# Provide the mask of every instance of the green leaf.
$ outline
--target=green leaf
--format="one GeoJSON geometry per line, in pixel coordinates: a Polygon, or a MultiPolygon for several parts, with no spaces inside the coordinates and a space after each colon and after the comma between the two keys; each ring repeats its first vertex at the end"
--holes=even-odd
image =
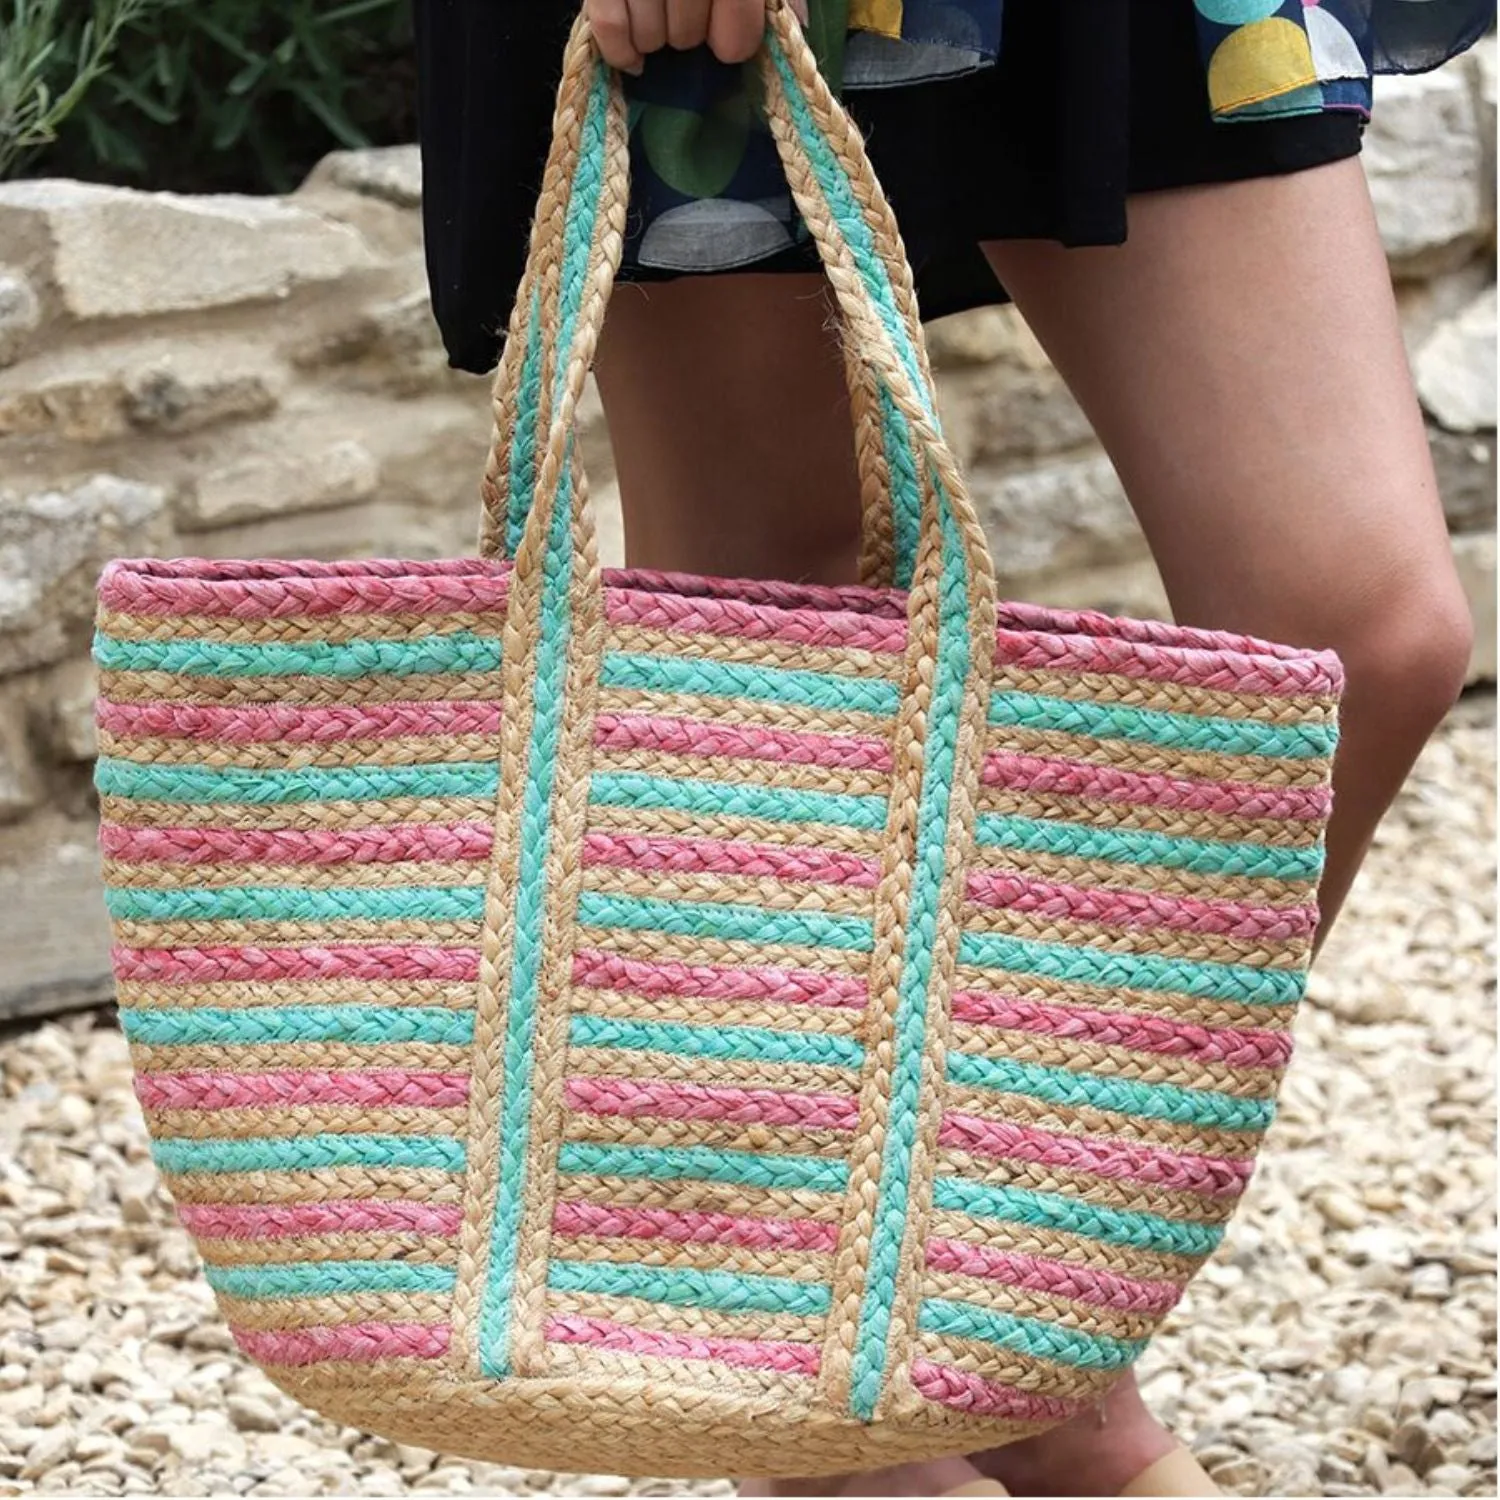
{"type": "Polygon", "coordinates": [[[298,84],[290,92],[348,149],[364,149],[370,145],[369,137],[307,84],[298,84]]]}
{"type": "Polygon", "coordinates": [[[810,17],[805,32],[823,75],[834,93],[841,91],[849,18],[849,0],[810,0],[810,17]]]}
{"type": "Polygon", "coordinates": [[[169,126],[177,122],[178,116],[175,110],[125,78],[115,75],[109,80],[113,94],[131,104],[137,110],[158,125],[169,126]]]}

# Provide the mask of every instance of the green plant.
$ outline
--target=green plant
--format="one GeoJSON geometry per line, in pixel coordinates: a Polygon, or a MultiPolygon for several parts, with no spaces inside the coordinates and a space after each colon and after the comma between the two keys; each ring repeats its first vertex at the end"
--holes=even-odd
{"type": "Polygon", "coordinates": [[[91,86],[103,75],[111,54],[123,30],[150,10],[172,0],[95,0],[91,14],[79,21],[63,15],[63,0],[13,0],[8,11],[0,10],[0,179],[6,176],[27,156],[54,141],[63,122],[77,109],[91,86]]]}
{"type": "MultiPolygon", "coordinates": [[[[326,150],[412,138],[410,22],[406,0],[156,0],[120,28],[110,66],[81,100],[56,145],[32,163],[37,170],[179,190],[288,191],[326,150]]],[[[76,30],[62,38],[55,56],[75,66],[80,35],[76,30]]]]}

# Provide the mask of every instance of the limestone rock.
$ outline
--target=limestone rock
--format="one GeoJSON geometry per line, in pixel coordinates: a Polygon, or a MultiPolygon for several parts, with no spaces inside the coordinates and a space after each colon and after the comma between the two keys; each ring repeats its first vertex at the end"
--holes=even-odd
{"type": "Polygon", "coordinates": [[[183,196],[60,180],[34,180],[0,184],[0,242],[37,283],[47,285],[63,309],[78,318],[143,317],[283,297],[300,285],[328,280],[374,264],[372,254],[356,231],[293,203],[275,199],[228,195],[183,196]]]}
{"type": "Polygon", "coordinates": [[[276,377],[261,370],[223,370],[169,357],[135,373],[127,383],[127,415],[136,428],[177,435],[233,419],[261,418],[270,415],[279,403],[276,377]]]}
{"type": "Polygon", "coordinates": [[[50,439],[70,443],[99,443],[137,434],[179,435],[231,419],[268,416],[276,407],[283,378],[274,361],[236,341],[152,339],[101,352],[90,347],[37,358],[0,375],[0,438],[50,439]]]}
{"type": "Polygon", "coordinates": [[[1496,537],[1494,532],[1460,535],[1452,540],[1458,572],[1474,618],[1474,649],[1466,679],[1467,683],[1494,682],[1497,676],[1496,537]]]}
{"type": "Polygon", "coordinates": [[[1496,520],[1497,476],[1495,437],[1489,434],[1456,434],[1429,427],[1429,439],[1443,504],[1450,529],[1457,532],[1494,529],[1496,520]]]}
{"type": "Polygon", "coordinates": [[[380,479],[378,462],[361,443],[346,438],[311,452],[268,452],[254,454],[202,475],[183,497],[180,508],[180,523],[190,530],[285,513],[331,507],[367,498],[375,493],[380,479]]]}
{"type": "Polygon", "coordinates": [[[70,489],[18,495],[0,491],[0,675],[59,660],[86,645],[94,609],[93,590],[103,563],[115,556],[157,552],[167,541],[167,494],[160,488],[101,473],[70,489]]]}
{"type": "Polygon", "coordinates": [[[449,368],[425,285],[362,311],[354,321],[305,337],[289,351],[293,362],[303,369],[331,368],[342,387],[394,395],[418,395],[444,386],[476,395],[483,385],[477,378],[449,368]]]}
{"type": "Polygon", "coordinates": [[[41,314],[37,297],[25,277],[4,267],[0,267],[0,369],[20,358],[32,333],[39,325],[41,314]]]}
{"type": "Polygon", "coordinates": [[[6,705],[0,716],[0,823],[12,822],[24,817],[39,804],[41,793],[38,776],[24,733],[24,718],[14,705],[6,705]]]}
{"type": "Polygon", "coordinates": [[[1013,306],[987,306],[937,320],[927,326],[927,342],[934,369],[951,369],[986,366],[1002,360],[1035,369],[1046,367],[1047,361],[1028,326],[1013,306]]]}
{"type": "Polygon", "coordinates": [[[1416,384],[1424,407],[1441,426],[1451,432],[1468,433],[1495,429],[1497,397],[1496,362],[1496,290],[1493,283],[1457,316],[1440,324],[1418,353],[1415,363],[1416,384]]]}
{"type": "Polygon", "coordinates": [[[1386,250],[1398,275],[1420,275],[1461,260],[1489,231],[1483,176],[1485,164],[1474,97],[1462,68],[1450,68],[1415,76],[1383,76],[1377,80],[1373,117],[1364,139],[1362,155],[1386,250]]]}
{"type": "Polygon", "coordinates": [[[302,187],[305,192],[327,185],[378,199],[401,208],[415,208],[420,205],[422,180],[419,148],[415,145],[399,145],[390,147],[332,152],[318,163],[302,187]]]}
{"type": "Polygon", "coordinates": [[[1010,468],[1030,467],[1057,454],[1073,454],[1093,446],[1093,429],[1059,375],[1049,367],[1035,369],[1002,362],[981,370],[946,376],[939,381],[940,402],[948,437],[962,463],[973,470],[988,465],[1010,468]]]}
{"type": "Polygon", "coordinates": [[[64,763],[80,763],[92,760],[99,753],[95,713],[97,686],[96,675],[91,658],[81,657],[65,663],[54,672],[48,687],[46,706],[42,716],[42,733],[54,756],[64,763]]]}
{"type": "Polygon", "coordinates": [[[970,476],[970,489],[989,537],[999,576],[1018,579],[1118,561],[1144,549],[1144,541],[1113,468],[1104,455],[1092,455],[1013,473],[993,475],[982,469],[970,476]]]}
{"type": "Polygon", "coordinates": [[[125,391],[118,379],[105,372],[45,376],[10,389],[0,389],[0,439],[47,437],[70,443],[98,443],[122,436],[129,428],[125,410],[125,391]]]}
{"type": "Polygon", "coordinates": [[[43,1013],[65,1003],[101,1002],[114,994],[109,967],[109,931],[100,891],[95,825],[50,814],[34,816],[23,824],[0,830],[0,949],[7,957],[0,971],[0,1018],[43,1013]]]}
{"type": "Polygon", "coordinates": [[[1479,137],[1484,153],[1482,179],[1492,236],[1494,231],[1496,202],[1497,88],[1497,38],[1493,32],[1479,41],[1465,59],[1471,70],[1479,124],[1479,137]]]}

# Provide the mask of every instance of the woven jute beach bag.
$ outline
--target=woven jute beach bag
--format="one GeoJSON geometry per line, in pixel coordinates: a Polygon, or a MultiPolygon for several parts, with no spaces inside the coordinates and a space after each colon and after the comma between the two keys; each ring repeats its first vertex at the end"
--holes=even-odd
{"type": "Polygon", "coordinates": [[[1271,1115],[1314,930],[1341,670],[1334,657],[1230,635],[996,602],[985,541],[937,420],[910,275],[886,201],[790,14],[775,0],[759,65],[766,113],[841,309],[866,509],[865,586],[838,589],[600,570],[573,428],[621,247],[628,179],[626,109],[582,22],[570,43],[532,252],[499,375],[481,559],[437,562],[120,561],[101,581],[98,784],[120,1006],[156,1155],[240,1348],[284,1390],[329,1416],[412,1443],[518,1465],[655,1474],[819,1473],[1000,1444],[1038,1431],[1094,1401],[1129,1365],[1223,1232],[1271,1115]]]}

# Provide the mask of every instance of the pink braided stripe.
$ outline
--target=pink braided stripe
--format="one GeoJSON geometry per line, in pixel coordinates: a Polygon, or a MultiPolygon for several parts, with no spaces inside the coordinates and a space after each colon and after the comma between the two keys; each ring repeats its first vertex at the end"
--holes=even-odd
{"type": "Polygon", "coordinates": [[[560,1200],[555,1211],[554,1232],[563,1237],[594,1236],[605,1238],[660,1239],[676,1243],[727,1244],[745,1248],[832,1252],[837,1247],[838,1225],[806,1220],[786,1220],[735,1216],[721,1213],[603,1205],[573,1200],[560,1200]]]}
{"type": "Polygon", "coordinates": [[[118,944],[112,951],[117,981],[192,983],[315,979],[426,980],[473,982],[478,976],[478,954],[474,948],[379,944],[292,948],[217,947],[211,948],[137,949],[118,944]]]}
{"type": "Polygon", "coordinates": [[[600,747],[619,750],[648,749],[669,753],[769,760],[837,768],[889,771],[891,761],[888,745],[881,740],[742,725],[730,725],[672,717],[603,713],[596,719],[596,742],[600,747]]]}
{"type": "Polygon", "coordinates": [[[715,1120],[772,1125],[793,1125],[852,1131],[858,1123],[858,1100],[854,1097],[657,1081],[639,1081],[607,1077],[580,1076],[567,1079],[565,1090],[567,1105],[572,1110],[595,1115],[633,1117],[650,1116],[677,1119],[715,1120]]]}
{"type": "Polygon", "coordinates": [[[204,739],[224,743],[338,743],[359,739],[426,736],[493,734],[499,731],[500,709],[498,702],[441,701],[309,707],[274,705],[217,706],[166,702],[100,702],[98,716],[99,727],[118,736],[204,739]]]}
{"type": "Polygon", "coordinates": [[[594,950],[581,949],[574,953],[573,985],[663,997],[679,997],[729,1001],[763,1000],[863,1010],[867,996],[865,981],[850,976],[778,969],[739,969],[715,965],[689,965],[677,962],[633,960],[594,950]]]}
{"type": "MultiPolygon", "coordinates": [[[[247,619],[311,617],[344,613],[502,613],[507,593],[508,568],[468,558],[428,563],[384,560],[338,563],[143,559],[111,563],[100,580],[100,598],[107,608],[138,615],[202,614],[247,619]]],[[[1242,635],[1007,602],[998,608],[997,661],[1025,668],[1114,674],[1179,682],[1242,693],[1284,694],[1333,693],[1342,685],[1342,671],[1332,653],[1311,655],[1242,635]]],[[[605,608],[610,622],[804,643],[843,645],[900,654],[905,642],[905,596],[895,591],[701,579],[689,576],[608,570],[605,608]]]]}
{"type": "Polygon", "coordinates": [[[462,1205],[439,1205],[403,1200],[332,1200],[324,1202],[284,1205],[179,1204],[178,1215],[185,1228],[199,1238],[257,1240],[364,1232],[410,1233],[443,1238],[456,1237],[462,1218],[462,1205]]]}
{"type": "Polygon", "coordinates": [[[926,1264],[932,1270],[985,1278],[1013,1286],[1123,1311],[1164,1314],[1180,1299],[1182,1288],[1168,1282],[1130,1279],[1111,1272],[939,1237],[927,1243],[926,1264]]]}
{"type": "Polygon", "coordinates": [[[1250,1160],[1230,1160],[1181,1153],[1120,1141],[1067,1135],[1001,1121],[950,1113],[943,1121],[939,1137],[942,1145],[984,1156],[1081,1170],[1103,1177],[1158,1185],[1213,1198],[1236,1198],[1241,1194],[1254,1166],[1250,1160]]]}
{"type": "Polygon", "coordinates": [[[819,1367],[819,1351],[816,1345],[670,1334],[617,1324],[599,1318],[564,1316],[551,1318],[546,1325],[545,1338],[554,1343],[587,1345],[660,1358],[712,1360],[738,1367],[774,1370],[785,1374],[816,1375],[819,1367]]]}
{"type": "Polygon", "coordinates": [[[1290,1032],[1273,1033],[1225,1028],[1210,1028],[1160,1017],[1065,1006],[1052,1006],[997,993],[965,991],[952,996],[952,1018],[957,1023],[991,1026],[1121,1046],[1136,1050],[1226,1063],[1235,1067],[1283,1068],[1290,1058],[1294,1041],[1290,1032]]]}
{"type": "Polygon", "coordinates": [[[1220,813],[1249,818],[1320,820],[1328,815],[1333,798],[1329,787],[1281,787],[1245,782],[1221,782],[1174,778],[1167,775],[1008,752],[988,754],[982,770],[983,784],[1031,793],[1082,796],[1125,805],[1149,805],[1182,810],[1220,813]]]}
{"type": "Polygon", "coordinates": [[[154,828],[104,824],[99,841],[103,855],[128,862],[326,864],[488,859],[494,838],[491,826],[478,822],[443,825],[393,825],[359,829],[261,830],[222,828],[154,828]]]}
{"type": "Polygon", "coordinates": [[[231,1326],[231,1331],[239,1347],[252,1361],[269,1366],[296,1366],[328,1361],[372,1362],[387,1359],[438,1359],[447,1353],[451,1329],[445,1324],[367,1324],[320,1326],[297,1330],[253,1330],[231,1326]]]}
{"type": "Polygon", "coordinates": [[[468,1075],[402,1071],[334,1072],[311,1069],[247,1074],[201,1072],[140,1074],[136,1080],[136,1094],[143,1108],[216,1110],[247,1107],[286,1108],[303,1105],[413,1106],[431,1108],[454,1108],[467,1103],[469,1088],[468,1075]]]}
{"type": "Polygon", "coordinates": [[[1317,920],[1317,906],[1312,902],[1283,909],[1227,900],[1205,900],[1124,889],[1091,890],[995,870],[971,872],[968,881],[968,898],[980,906],[1134,928],[1174,930],[1280,941],[1310,935],[1317,920]]]}
{"type": "Polygon", "coordinates": [[[917,1357],[912,1363],[911,1376],[915,1389],[928,1400],[967,1411],[976,1416],[1007,1418],[1024,1422],[1065,1420],[1083,1409],[1084,1403],[1078,1400],[1053,1398],[986,1381],[978,1376],[917,1357]]]}
{"type": "Polygon", "coordinates": [[[709,873],[767,877],[778,880],[834,883],[873,889],[879,879],[877,862],[833,851],[740,843],[710,839],[596,833],[587,835],[583,844],[586,864],[678,873],[709,873]]]}

